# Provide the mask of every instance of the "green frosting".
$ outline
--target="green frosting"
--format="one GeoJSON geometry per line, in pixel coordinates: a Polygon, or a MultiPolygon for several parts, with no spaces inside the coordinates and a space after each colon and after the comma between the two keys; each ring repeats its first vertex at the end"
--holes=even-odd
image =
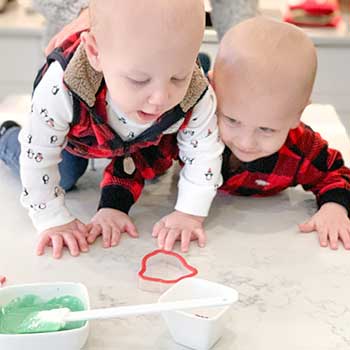
{"type": "MultiPolygon", "coordinates": [[[[82,311],[85,309],[82,301],[78,298],[68,295],[51,299],[47,301],[35,295],[26,295],[20,298],[16,298],[6,305],[0,307],[0,334],[8,334],[31,333],[26,331],[26,328],[31,326],[27,322],[30,316],[40,311],[63,308],[67,308],[73,311],[82,311]]],[[[78,322],[68,322],[59,330],[67,330],[79,328],[85,325],[85,321],[80,321],[78,322]]]]}

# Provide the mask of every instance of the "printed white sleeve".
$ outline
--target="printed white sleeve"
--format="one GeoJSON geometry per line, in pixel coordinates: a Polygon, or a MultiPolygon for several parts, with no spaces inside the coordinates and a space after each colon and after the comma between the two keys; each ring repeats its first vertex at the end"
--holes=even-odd
{"type": "Polygon", "coordinates": [[[198,216],[207,216],[212,202],[216,194],[218,188],[222,183],[221,169],[224,146],[219,136],[216,113],[217,102],[213,89],[209,87],[208,91],[194,108],[190,121],[184,130],[180,130],[177,137],[180,152],[179,153],[180,158],[183,162],[184,166],[180,173],[180,177],[178,187],[178,197],[175,209],[179,211],[198,216]]]}
{"type": "Polygon", "coordinates": [[[63,71],[58,62],[53,62],[33,93],[31,111],[27,124],[22,129],[19,136],[19,140],[21,144],[20,169],[23,191],[21,197],[21,203],[29,210],[29,214],[36,229],[40,232],[49,228],[68,223],[75,219],[64,205],[64,190],[59,186],[60,178],[58,165],[61,160],[61,153],[66,144],[66,136],[69,131],[69,124],[72,120],[73,116],[72,98],[63,83],[63,71]]]}

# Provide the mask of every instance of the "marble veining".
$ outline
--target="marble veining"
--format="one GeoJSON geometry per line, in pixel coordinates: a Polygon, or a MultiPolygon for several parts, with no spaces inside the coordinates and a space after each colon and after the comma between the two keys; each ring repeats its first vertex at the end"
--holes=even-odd
{"type": "MultiPolygon", "coordinates": [[[[199,270],[199,277],[218,282],[237,289],[240,295],[239,301],[233,307],[223,336],[214,350],[348,350],[350,345],[350,253],[341,247],[336,251],[320,248],[316,234],[300,234],[296,225],[307,219],[317,209],[313,197],[298,187],[284,192],[274,197],[255,199],[219,195],[216,199],[207,222],[208,244],[203,250],[193,244],[185,259],[199,270]]],[[[131,213],[139,230],[140,238],[135,240],[124,235],[118,247],[106,250],[102,248],[100,240],[92,246],[89,253],[73,258],[66,252],[61,260],[57,261],[46,255],[42,257],[35,256],[35,233],[25,211],[17,200],[21,187],[18,180],[14,179],[4,165],[0,164],[1,221],[0,232],[0,273],[7,276],[9,284],[55,281],[73,281],[85,283],[89,291],[92,307],[103,307],[156,302],[159,295],[138,289],[137,273],[143,256],[156,248],[156,242],[151,236],[152,225],[157,219],[171,210],[175,200],[176,183],[178,167],[155,181],[147,184],[139,202],[133,209],[131,213]]],[[[84,350],[141,349],[180,350],[184,348],[174,343],[161,317],[157,315],[149,315],[112,320],[92,322],[90,336],[84,350]]],[[[77,190],[67,194],[67,203],[82,220],[87,220],[94,213],[99,196],[98,186],[103,164],[97,161],[97,171],[88,170],[80,182],[77,190]]],[[[319,110],[329,111],[317,106],[317,113],[311,114],[310,120],[326,131],[331,129],[331,141],[337,144],[346,157],[350,156],[350,142],[338,118],[333,114],[331,120],[319,115],[319,110]],[[314,120],[322,120],[319,125],[314,120]]]]}

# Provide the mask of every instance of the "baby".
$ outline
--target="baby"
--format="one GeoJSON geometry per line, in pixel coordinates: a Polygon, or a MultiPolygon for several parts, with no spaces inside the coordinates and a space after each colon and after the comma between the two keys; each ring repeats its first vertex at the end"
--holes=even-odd
{"type": "Polygon", "coordinates": [[[22,202],[29,210],[31,218],[40,235],[37,252],[41,256],[47,246],[52,244],[54,257],[59,258],[65,245],[73,256],[88,250],[88,245],[102,234],[104,248],[117,245],[123,231],[136,238],[139,233],[127,213],[140,195],[145,180],[154,178],[169,169],[174,159],[180,158],[184,165],[180,174],[175,211],[160,220],[153,228],[153,236],[157,237],[159,246],[171,250],[177,239],[181,239],[181,249],[187,251],[191,239],[198,239],[199,245],[204,247],[206,239],[203,223],[218,188],[222,183],[220,171],[224,146],[218,138],[216,114],[216,98],[197,64],[196,59],[204,32],[205,12],[202,0],[154,0],[150,1],[92,0],[90,4],[91,30],[73,35],[49,55],[47,63],[39,73],[35,82],[29,123],[20,132],[21,153],[17,138],[20,128],[11,121],[5,122],[0,129],[0,154],[4,154],[3,160],[18,172],[18,156],[20,152],[20,170],[23,187],[22,202]],[[101,196],[97,213],[87,226],[77,219],[65,205],[64,192],[71,189],[86,170],[88,158],[107,158],[111,160],[105,170],[101,186],[101,196]]]}
{"type": "Polygon", "coordinates": [[[338,151],[328,148],[327,142],[317,133],[300,121],[301,114],[309,102],[315,78],[317,66],[316,51],[310,39],[297,27],[261,17],[257,17],[243,22],[230,30],[222,41],[211,78],[218,100],[218,118],[221,137],[226,146],[222,171],[224,183],[220,190],[230,194],[249,196],[265,196],[275,194],[291,186],[302,185],[304,189],[312,191],[316,196],[319,209],[314,216],[299,226],[302,232],[317,231],[321,246],[337,249],[339,239],[346,249],[350,249],[350,223],[349,219],[350,201],[350,170],[345,166],[341,155],[338,151]]]}

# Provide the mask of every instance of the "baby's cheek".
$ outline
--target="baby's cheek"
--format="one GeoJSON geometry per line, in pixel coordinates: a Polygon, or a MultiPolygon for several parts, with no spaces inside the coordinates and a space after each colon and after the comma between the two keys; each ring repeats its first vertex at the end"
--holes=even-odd
{"type": "Polygon", "coordinates": [[[236,133],[231,129],[226,127],[223,125],[224,126],[220,129],[220,134],[221,138],[224,143],[225,144],[229,146],[231,145],[236,137],[236,133]]]}
{"type": "Polygon", "coordinates": [[[264,143],[263,148],[266,153],[272,154],[278,151],[283,145],[285,140],[284,139],[279,137],[275,137],[275,138],[268,139],[264,141],[264,143]]]}

